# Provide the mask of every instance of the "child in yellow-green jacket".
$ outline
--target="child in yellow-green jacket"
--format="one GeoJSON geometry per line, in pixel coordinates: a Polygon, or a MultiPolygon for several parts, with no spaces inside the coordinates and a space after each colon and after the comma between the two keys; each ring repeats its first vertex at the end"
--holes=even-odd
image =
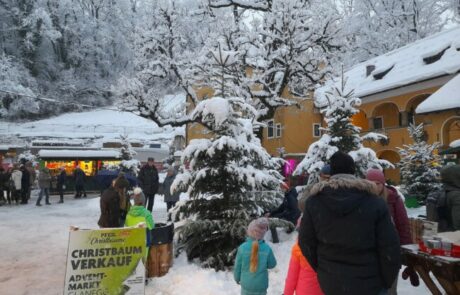
{"type": "MultiPolygon", "coordinates": [[[[132,227],[136,226],[140,223],[145,223],[147,232],[147,248],[151,247],[151,237],[150,232],[155,226],[151,212],[144,207],[145,197],[143,193],[141,188],[135,188],[134,193],[132,197],[134,202],[134,204],[129,210],[127,214],[125,222],[125,226],[132,227]]],[[[147,251],[148,254],[148,248],[147,251]]]]}

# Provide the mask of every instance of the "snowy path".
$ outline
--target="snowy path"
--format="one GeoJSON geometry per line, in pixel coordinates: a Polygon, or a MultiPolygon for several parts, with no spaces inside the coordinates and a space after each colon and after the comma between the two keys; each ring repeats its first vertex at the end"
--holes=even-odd
{"type": "MultiPolygon", "coordinates": [[[[99,215],[99,199],[96,195],[85,199],[74,200],[68,194],[64,204],[57,204],[58,196],[52,196],[51,200],[52,206],[35,207],[36,194],[27,206],[6,206],[0,207],[0,231],[1,235],[0,244],[0,295],[13,295],[34,294],[47,295],[62,294],[68,236],[68,229],[70,225],[77,225],[83,228],[97,228],[97,222],[99,215]]],[[[202,269],[193,264],[189,264],[183,255],[174,261],[174,265],[167,276],[153,279],[146,288],[146,295],[177,295],[181,294],[202,295],[239,295],[239,287],[233,281],[232,273],[202,269]]],[[[282,244],[271,244],[279,264],[270,274],[270,287],[268,291],[268,295],[279,295],[283,293],[284,282],[290,255],[290,249],[296,238],[295,234],[287,235],[281,234],[282,244]]],[[[415,294],[419,295],[430,294],[425,287],[414,288],[406,281],[400,280],[399,294],[415,294]]],[[[160,222],[166,220],[166,212],[165,205],[161,197],[156,197],[153,215],[155,222],[160,222]]]]}

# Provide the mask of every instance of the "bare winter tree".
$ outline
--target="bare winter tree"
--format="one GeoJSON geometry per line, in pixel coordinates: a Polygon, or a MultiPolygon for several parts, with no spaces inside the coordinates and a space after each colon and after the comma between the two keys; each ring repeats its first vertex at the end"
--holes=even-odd
{"type": "Polygon", "coordinates": [[[337,25],[339,20],[332,4],[318,1],[289,0],[285,1],[211,1],[197,5],[185,7],[183,3],[175,1],[153,7],[153,16],[147,29],[138,33],[138,45],[142,53],[138,62],[138,71],[134,77],[126,78],[121,83],[123,90],[121,94],[124,107],[138,112],[143,116],[151,119],[161,126],[169,124],[175,127],[191,121],[186,113],[176,111],[172,114],[162,113],[162,98],[166,93],[176,91],[178,87],[190,100],[189,108],[193,108],[199,100],[195,86],[212,86],[214,72],[210,69],[208,60],[214,58],[211,53],[219,49],[232,54],[232,66],[227,69],[233,83],[228,83],[230,95],[244,98],[257,109],[259,122],[273,118],[276,109],[294,104],[295,100],[286,98],[287,93],[304,97],[311,90],[332,73],[331,61],[341,46],[341,36],[337,25]]]}
{"type": "Polygon", "coordinates": [[[350,47],[344,57],[345,64],[350,65],[385,53],[440,31],[450,22],[456,22],[453,0],[340,0],[343,4],[345,34],[347,35],[350,47]]]}

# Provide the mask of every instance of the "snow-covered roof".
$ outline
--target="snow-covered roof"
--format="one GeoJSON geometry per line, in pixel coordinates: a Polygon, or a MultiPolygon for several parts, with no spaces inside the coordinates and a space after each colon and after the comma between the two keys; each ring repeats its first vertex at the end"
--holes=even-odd
{"type": "Polygon", "coordinates": [[[6,151],[10,149],[22,148],[26,148],[24,147],[26,146],[16,145],[12,144],[14,145],[0,145],[0,150],[6,151]]]}
{"type": "Polygon", "coordinates": [[[34,146],[50,146],[48,145],[57,146],[81,146],[85,144],[85,140],[71,139],[49,140],[45,140],[39,139],[41,140],[34,140],[30,143],[34,146]]]}
{"type": "Polygon", "coordinates": [[[452,141],[449,145],[449,147],[454,148],[460,147],[460,139],[459,139],[452,141]]]}
{"type": "MultiPolygon", "coordinates": [[[[373,94],[381,92],[414,83],[445,75],[456,73],[460,71],[460,25],[417,41],[397,49],[354,66],[344,73],[347,80],[347,89],[355,89],[355,95],[361,98],[373,94]],[[367,66],[375,68],[366,76],[367,66]]],[[[324,99],[323,92],[332,85],[326,85],[314,94],[320,107],[324,99]]]]}
{"type": "Polygon", "coordinates": [[[113,110],[99,109],[86,112],[72,113],[63,114],[59,116],[37,121],[16,123],[0,121],[0,137],[4,137],[13,134],[19,138],[30,138],[42,141],[41,139],[55,141],[68,141],[68,139],[94,142],[94,147],[102,146],[102,142],[120,138],[120,134],[127,134],[130,142],[138,141],[142,142],[155,140],[166,142],[174,138],[175,134],[175,128],[167,126],[163,127],[159,127],[151,120],[143,118],[132,113],[113,110]]]}
{"type": "Polygon", "coordinates": [[[416,109],[416,113],[425,113],[456,108],[460,108],[460,73],[458,75],[445,84],[441,88],[431,95],[420,104],[418,106],[416,109]]]}
{"type": "Polygon", "coordinates": [[[111,150],[40,150],[37,155],[41,158],[98,158],[120,158],[120,150],[115,150],[109,149],[111,150]]]}

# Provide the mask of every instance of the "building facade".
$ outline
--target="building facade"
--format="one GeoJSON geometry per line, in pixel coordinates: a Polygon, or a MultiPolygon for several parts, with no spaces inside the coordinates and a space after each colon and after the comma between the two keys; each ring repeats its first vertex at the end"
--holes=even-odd
{"type": "MultiPolygon", "coordinates": [[[[424,124],[427,143],[439,142],[441,146],[440,151],[449,149],[452,143],[460,138],[460,26],[431,36],[354,66],[344,73],[348,90],[354,90],[355,96],[360,97],[362,101],[359,113],[353,117],[353,123],[360,127],[363,135],[369,132],[383,133],[389,139],[365,144],[375,150],[378,157],[396,164],[401,160],[397,149],[412,142],[407,129],[409,123],[424,124]]],[[[326,106],[324,94],[332,85],[327,85],[315,92],[315,99],[307,98],[299,101],[298,105],[282,108],[276,111],[274,119],[266,122],[262,144],[272,156],[281,156],[289,161],[285,170],[292,170],[305,154],[309,146],[321,136],[321,127],[324,123],[319,109],[326,106]]],[[[201,126],[195,124],[187,127],[187,144],[190,139],[210,136],[201,126]]],[[[386,177],[396,183],[400,180],[399,169],[386,169],[386,177]]],[[[200,97],[213,95],[211,89],[203,89],[200,93],[200,97]]]]}

